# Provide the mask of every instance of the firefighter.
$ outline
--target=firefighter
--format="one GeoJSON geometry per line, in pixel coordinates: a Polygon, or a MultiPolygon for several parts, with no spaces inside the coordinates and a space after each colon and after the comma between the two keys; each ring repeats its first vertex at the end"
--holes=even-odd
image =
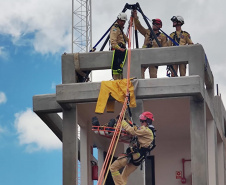
{"type": "Polygon", "coordinates": [[[124,33],[123,31],[125,23],[127,20],[127,14],[123,12],[117,16],[117,20],[116,22],[112,27],[110,31],[110,36],[111,50],[113,50],[112,64],[111,66],[112,72],[112,76],[114,80],[121,79],[123,79],[123,68],[126,58],[127,55],[126,42],[128,42],[128,38],[124,33]]]}
{"type": "Polygon", "coordinates": [[[155,132],[152,122],[154,119],[153,114],[150,112],[144,112],[140,115],[139,119],[140,118],[141,125],[138,129],[135,125],[133,127],[124,120],[122,122],[122,127],[130,134],[134,136],[134,138],[130,144],[130,148],[129,146],[125,154],[123,154],[120,156],[111,164],[110,169],[115,185],[126,185],[128,178],[129,175],[136,170],[141,163],[142,163],[145,158],[147,154],[151,149],[155,136],[154,132],[155,132]],[[120,174],[119,170],[124,167],[122,174],[120,174]]]}
{"type": "MultiPolygon", "coordinates": [[[[151,35],[151,33],[149,29],[145,29],[141,24],[138,18],[136,9],[134,10],[132,14],[134,18],[135,24],[136,27],[141,34],[145,37],[144,41],[143,48],[154,48],[159,47],[153,35],[151,35]]],[[[160,28],[162,28],[162,21],[159,19],[152,19],[152,26],[153,30],[157,37],[157,38],[160,43],[162,47],[167,47],[167,37],[162,33],[159,32],[160,28]]],[[[157,74],[158,66],[154,66],[150,65],[149,68],[149,72],[150,78],[157,78],[157,74]]],[[[144,74],[147,67],[142,67],[141,70],[141,75],[143,79],[145,75],[144,74]]]]}
{"type": "MultiPolygon", "coordinates": [[[[173,23],[173,27],[177,28],[176,29],[176,31],[171,33],[170,36],[173,40],[174,40],[180,45],[190,45],[194,43],[192,41],[190,35],[188,32],[182,30],[181,28],[184,23],[184,20],[182,16],[173,16],[171,19],[171,20],[173,23]]],[[[186,74],[186,64],[179,64],[180,77],[181,76],[185,76],[186,74]]],[[[169,47],[170,46],[174,46],[175,45],[170,39],[168,42],[169,47]]],[[[173,65],[173,67],[176,73],[177,73],[178,69],[178,65],[173,65]]],[[[171,70],[171,76],[174,77],[175,77],[175,75],[172,69],[171,70]]]]}

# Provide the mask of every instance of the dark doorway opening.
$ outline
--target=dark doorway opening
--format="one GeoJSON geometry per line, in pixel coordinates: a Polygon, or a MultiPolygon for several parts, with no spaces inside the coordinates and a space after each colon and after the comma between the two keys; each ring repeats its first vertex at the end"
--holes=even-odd
{"type": "MultiPolygon", "coordinates": [[[[111,175],[111,172],[109,172],[106,180],[105,185],[115,185],[111,175]]],[[[107,154],[107,152],[104,152],[104,160],[107,154]]],[[[112,163],[118,158],[114,157],[113,156],[113,160],[112,163]]],[[[109,164],[106,165],[109,166],[109,164]]]]}
{"type": "Polygon", "coordinates": [[[145,161],[145,184],[148,185],[155,185],[155,169],[154,160],[154,156],[147,156],[147,157],[145,161]]]}

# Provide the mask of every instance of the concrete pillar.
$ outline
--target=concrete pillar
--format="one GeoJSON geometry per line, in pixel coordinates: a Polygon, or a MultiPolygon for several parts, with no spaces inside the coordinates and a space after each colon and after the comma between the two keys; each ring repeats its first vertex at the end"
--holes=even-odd
{"type": "Polygon", "coordinates": [[[62,84],[71,83],[75,83],[76,81],[76,77],[74,61],[74,55],[72,54],[63,54],[61,58],[62,62],[62,84]]]}
{"type": "Polygon", "coordinates": [[[224,144],[223,142],[220,138],[217,144],[218,160],[218,177],[219,185],[225,185],[224,172],[225,174],[224,159],[224,150],[223,152],[224,144]]]}
{"type": "Polygon", "coordinates": [[[104,161],[104,154],[103,156],[104,151],[103,148],[98,148],[98,175],[99,177],[104,161]]]}
{"type": "Polygon", "coordinates": [[[190,124],[191,144],[191,161],[192,181],[192,185],[208,185],[208,170],[207,141],[207,136],[206,132],[207,128],[206,127],[206,111],[205,102],[201,101],[195,101],[191,96],[190,105],[190,124]]]}
{"type": "Polygon", "coordinates": [[[214,122],[214,120],[211,120],[207,122],[207,126],[208,150],[208,158],[209,182],[210,185],[218,185],[217,180],[217,139],[216,126],[214,122]]]}
{"type": "Polygon", "coordinates": [[[88,124],[82,124],[86,126],[81,126],[80,129],[80,160],[81,166],[81,185],[83,185],[92,184],[91,173],[91,147],[92,145],[90,141],[91,129],[88,124]]]}
{"type": "Polygon", "coordinates": [[[78,183],[77,178],[78,156],[78,137],[76,119],[76,109],[75,104],[72,109],[68,110],[63,110],[63,185],[77,185],[78,183]]]}
{"type": "MultiPolygon", "coordinates": [[[[194,47],[190,47],[189,50],[189,62],[188,60],[189,64],[189,76],[194,75],[198,75],[202,78],[200,79],[204,79],[204,70],[205,58],[205,54],[203,48],[198,45],[194,47]]],[[[204,84],[204,81],[203,82],[204,84]]]]}

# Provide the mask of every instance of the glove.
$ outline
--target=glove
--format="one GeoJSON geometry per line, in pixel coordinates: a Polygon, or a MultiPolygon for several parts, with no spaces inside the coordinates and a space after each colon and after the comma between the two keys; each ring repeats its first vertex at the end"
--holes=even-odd
{"type": "Polygon", "coordinates": [[[138,128],[135,124],[134,126],[134,130],[137,131],[138,129],[138,128]]]}

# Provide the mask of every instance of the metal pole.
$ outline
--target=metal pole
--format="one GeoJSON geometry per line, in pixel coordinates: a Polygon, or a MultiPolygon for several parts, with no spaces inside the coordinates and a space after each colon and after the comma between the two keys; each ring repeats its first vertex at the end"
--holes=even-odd
{"type": "Polygon", "coordinates": [[[73,54],[73,35],[74,27],[73,29],[74,21],[74,0],[72,0],[72,46],[71,47],[72,51],[71,51],[73,54]]]}
{"type": "Polygon", "coordinates": [[[90,46],[88,52],[92,47],[92,1],[90,0],[90,46]]]}
{"type": "Polygon", "coordinates": [[[86,52],[88,52],[88,46],[89,42],[88,44],[89,38],[88,40],[89,34],[88,35],[89,30],[88,23],[89,25],[88,21],[89,23],[89,18],[88,20],[89,15],[87,14],[89,14],[89,10],[87,9],[89,9],[88,5],[89,7],[88,2],[90,0],[86,0],[86,52]]]}

